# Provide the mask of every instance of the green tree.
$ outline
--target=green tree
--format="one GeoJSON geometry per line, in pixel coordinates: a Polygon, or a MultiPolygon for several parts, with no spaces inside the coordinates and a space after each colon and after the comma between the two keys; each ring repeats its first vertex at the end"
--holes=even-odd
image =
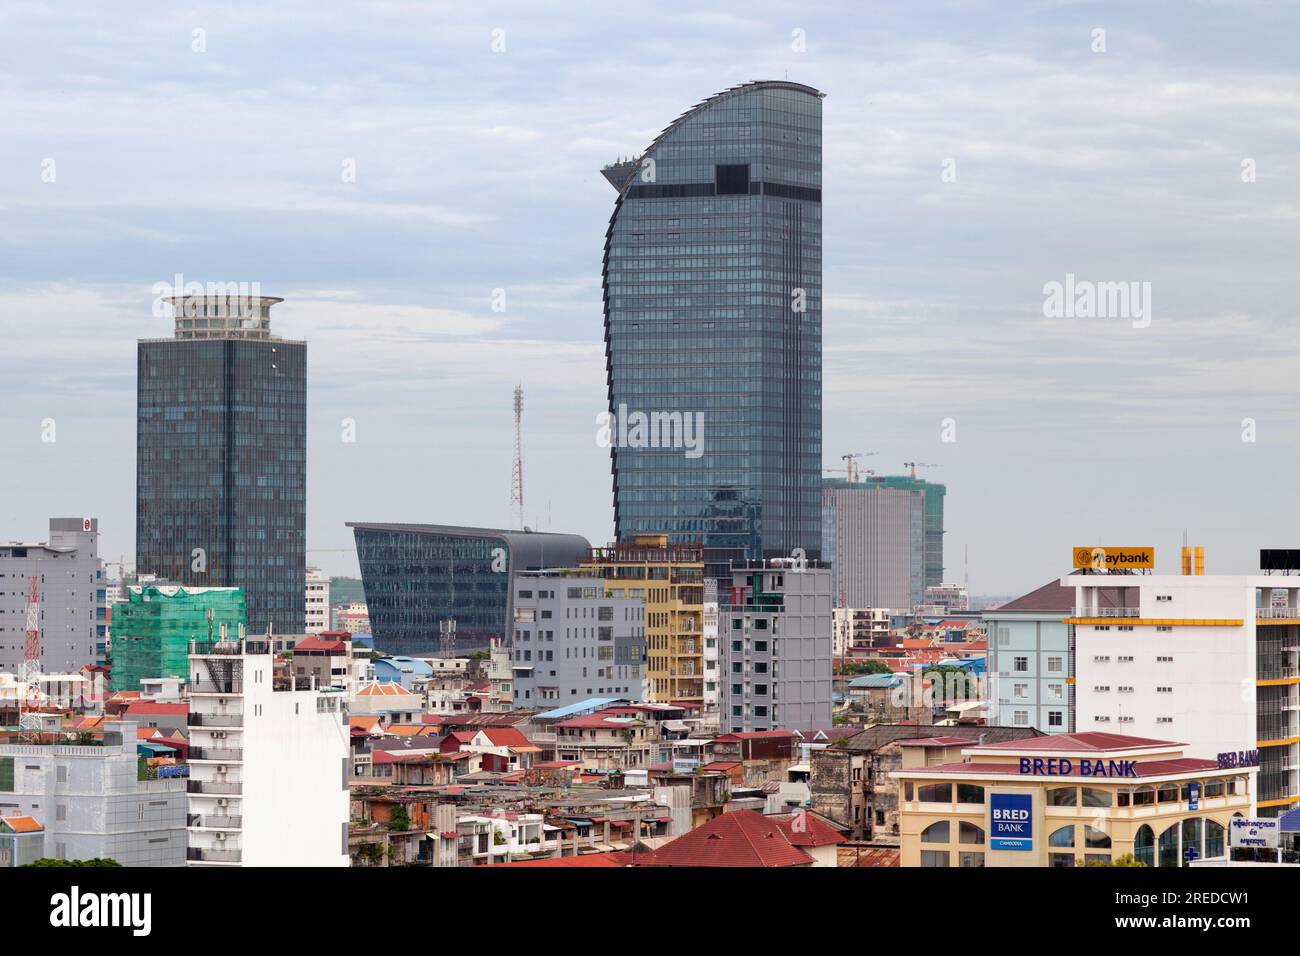
{"type": "Polygon", "coordinates": [[[1146,863],[1136,860],[1132,854],[1130,853],[1108,861],[1094,861],[1087,864],[1087,866],[1100,867],[1147,867],[1146,863]]]}
{"type": "Polygon", "coordinates": [[[407,810],[404,806],[398,805],[392,812],[388,824],[390,830],[395,831],[403,832],[410,829],[410,818],[407,810]]]}
{"type": "Polygon", "coordinates": [[[82,860],[64,860],[49,858],[41,858],[22,866],[59,868],[68,867],[122,867],[120,863],[111,858],[93,858],[82,860]]]}

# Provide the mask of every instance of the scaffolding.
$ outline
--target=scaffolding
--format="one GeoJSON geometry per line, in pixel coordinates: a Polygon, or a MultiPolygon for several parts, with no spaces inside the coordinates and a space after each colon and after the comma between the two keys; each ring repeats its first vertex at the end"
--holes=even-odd
{"type": "Polygon", "coordinates": [[[146,586],[129,588],[126,601],[114,605],[110,687],[111,691],[140,690],[140,680],[174,676],[187,679],[189,641],[211,641],[224,625],[233,635],[246,625],[246,606],[244,592],[239,588],[194,588],[146,586]]]}

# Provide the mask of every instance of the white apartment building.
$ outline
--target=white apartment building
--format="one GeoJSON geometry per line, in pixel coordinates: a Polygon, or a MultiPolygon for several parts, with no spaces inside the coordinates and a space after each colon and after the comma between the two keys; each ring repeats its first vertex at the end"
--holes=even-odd
{"type": "Polygon", "coordinates": [[[55,859],[111,858],[124,866],[184,866],[186,850],[185,783],[182,778],[138,780],[136,722],[105,722],[102,735],[79,742],[75,735],[42,734],[40,743],[0,743],[0,816],[32,816],[44,826],[44,856],[55,859]]]}
{"type": "Polygon", "coordinates": [[[1107,574],[1068,575],[1059,583],[1076,591],[1074,615],[1065,622],[1074,625],[1075,724],[1079,731],[1103,731],[1184,742],[1188,756],[1222,760],[1233,766],[1258,762],[1258,812],[1269,817],[1300,804],[1300,577],[1260,575],[1239,576],[1107,574]]]}
{"type": "Polygon", "coordinates": [[[890,613],[888,608],[859,608],[837,607],[832,609],[833,657],[845,657],[852,647],[887,647],[893,643],[890,624],[890,613]]]}
{"type": "Polygon", "coordinates": [[[349,774],[349,738],[341,688],[319,687],[314,677],[300,678],[275,672],[275,658],[265,640],[239,639],[190,643],[189,661],[189,865],[248,866],[348,866],[349,774]]]}
{"type": "Polygon", "coordinates": [[[305,633],[310,635],[319,634],[330,629],[330,579],[319,568],[310,567],[306,568],[305,596],[305,633]]]}
{"type": "Polygon", "coordinates": [[[719,662],[719,605],[716,579],[706,578],[704,584],[702,627],[703,653],[702,662],[704,673],[702,727],[715,730],[720,727],[719,704],[720,695],[719,686],[720,679],[719,662]]]}

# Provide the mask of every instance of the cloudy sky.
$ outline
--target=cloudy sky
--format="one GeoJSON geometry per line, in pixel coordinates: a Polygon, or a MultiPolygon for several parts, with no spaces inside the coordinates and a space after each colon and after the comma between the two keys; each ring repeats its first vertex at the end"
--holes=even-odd
{"type": "Polygon", "coordinates": [[[605,540],[613,533],[608,455],[594,440],[605,395],[599,277],[603,237],[614,196],[599,167],[641,149],[688,106],[737,82],[787,77],[825,90],[825,461],[833,468],[845,452],[876,452],[862,465],[898,474],[905,459],[934,463],[922,476],[948,483],[948,578],[960,581],[967,546],[974,593],[1015,594],[1061,573],[1075,544],[1154,544],[1160,569],[1175,572],[1182,529],[1206,549],[1210,572],[1253,571],[1258,547],[1300,546],[1297,324],[1300,296],[1300,85],[1295,50],[1300,8],[1264,2],[656,3],[653,15],[604,3],[7,3],[0,7],[0,449],[0,538],[43,539],[48,515],[98,515],[105,556],[134,555],[134,340],[171,332],[151,311],[154,284],[173,279],[253,283],[287,301],[272,313],[277,333],[309,341],[308,559],[334,573],[355,572],[349,519],[509,525],[513,385],[525,387],[525,506],[529,524],[605,540]],[[1077,280],[1151,283],[1151,319],[1044,316],[1044,284],[1077,280]],[[343,418],[356,420],[356,443],[341,441],[343,418]],[[493,289],[506,289],[505,312],[493,311],[493,289]]]}

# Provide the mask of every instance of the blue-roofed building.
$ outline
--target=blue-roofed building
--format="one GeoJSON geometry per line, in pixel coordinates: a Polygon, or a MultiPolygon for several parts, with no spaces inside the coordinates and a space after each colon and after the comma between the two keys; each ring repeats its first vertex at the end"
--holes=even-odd
{"type": "Polygon", "coordinates": [[[554,722],[589,715],[616,705],[632,703],[629,699],[619,698],[595,697],[585,699],[557,708],[534,715],[533,720],[543,722],[554,722]]]}
{"type": "Polygon", "coordinates": [[[415,680],[431,677],[433,672],[431,664],[426,661],[402,656],[376,658],[374,662],[375,679],[379,682],[397,682],[406,690],[411,690],[415,680]]]}

